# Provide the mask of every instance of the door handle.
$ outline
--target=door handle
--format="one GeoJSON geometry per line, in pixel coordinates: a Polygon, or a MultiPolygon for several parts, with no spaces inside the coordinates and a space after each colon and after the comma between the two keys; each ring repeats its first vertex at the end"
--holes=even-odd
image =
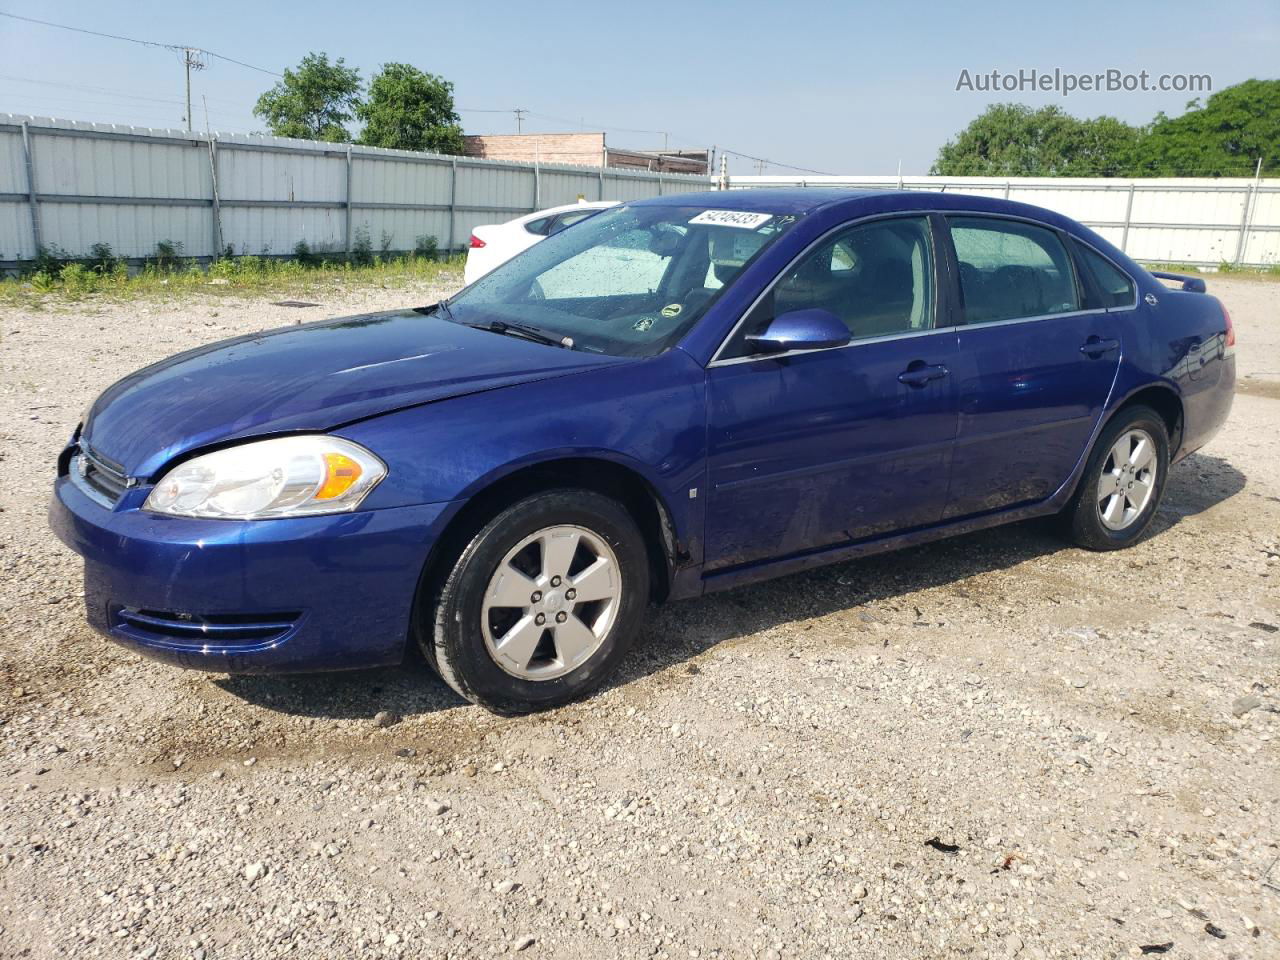
{"type": "Polygon", "coordinates": [[[918,360],[912,362],[907,369],[898,375],[899,382],[914,387],[922,387],[932,380],[939,379],[948,375],[949,371],[944,365],[930,365],[918,360]]]}
{"type": "Polygon", "coordinates": [[[1096,359],[1111,351],[1117,350],[1120,346],[1119,339],[1102,339],[1096,336],[1090,336],[1080,348],[1080,352],[1091,358],[1096,359]]]}

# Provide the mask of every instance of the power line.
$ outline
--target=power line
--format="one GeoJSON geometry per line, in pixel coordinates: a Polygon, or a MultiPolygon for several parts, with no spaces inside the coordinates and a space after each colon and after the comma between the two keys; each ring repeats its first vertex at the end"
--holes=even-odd
{"type": "MultiPolygon", "coordinates": [[[[788,164],[766,158],[743,153],[726,148],[721,148],[723,153],[753,161],[760,165],[765,165],[825,176],[834,176],[832,174],[817,170],[788,164]]],[[[757,167],[762,170],[762,166],[757,167]]]]}
{"type": "Polygon", "coordinates": [[[225,56],[206,49],[183,44],[175,44],[152,41],[83,28],[14,14],[0,10],[0,16],[12,19],[99,37],[138,44],[144,46],[169,50],[185,54],[189,51],[196,51],[208,56],[276,77],[282,76],[280,73],[256,66],[237,59],[225,56]]]}
{"type": "MultiPolygon", "coordinates": [[[[697,143],[685,137],[674,134],[669,131],[624,127],[583,120],[578,121],[534,111],[524,111],[531,117],[577,126],[593,126],[607,131],[633,133],[660,136],[694,147],[700,147],[697,143]]],[[[822,171],[780,162],[725,148],[721,148],[725,153],[761,164],[818,175],[832,175],[822,171]]],[[[512,111],[469,111],[472,112],[510,112],[512,111]]]]}
{"type": "MultiPolygon", "coordinates": [[[[202,66],[196,58],[201,54],[279,78],[282,74],[198,47],[152,41],[78,27],[0,11],[0,16],[54,28],[156,48],[165,49],[182,54],[188,70],[202,66]]],[[[578,121],[519,108],[499,109],[483,109],[457,108],[459,113],[511,113],[515,115],[518,132],[521,128],[524,115],[571,125],[594,126],[609,131],[661,136],[691,146],[699,146],[694,141],[665,131],[600,124],[582,119],[578,121]]],[[[724,148],[723,152],[764,165],[819,175],[830,175],[817,170],[784,163],[724,148]]],[[[190,110],[188,106],[186,122],[191,125],[190,110]]]]}
{"type": "MultiPolygon", "coordinates": [[[[80,91],[126,99],[182,106],[181,101],[172,99],[151,97],[113,88],[44,80],[0,74],[0,80],[80,91]]],[[[232,107],[239,107],[241,102],[230,98],[210,97],[213,102],[232,107]]]]}

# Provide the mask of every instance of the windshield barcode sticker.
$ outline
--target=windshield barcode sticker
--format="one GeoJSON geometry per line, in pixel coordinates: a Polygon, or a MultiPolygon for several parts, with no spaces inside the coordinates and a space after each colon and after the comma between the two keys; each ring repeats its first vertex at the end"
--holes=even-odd
{"type": "Polygon", "coordinates": [[[688,222],[692,225],[699,224],[725,226],[749,229],[756,229],[772,218],[773,214],[726,210],[707,210],[697,215],[688,222]]]}

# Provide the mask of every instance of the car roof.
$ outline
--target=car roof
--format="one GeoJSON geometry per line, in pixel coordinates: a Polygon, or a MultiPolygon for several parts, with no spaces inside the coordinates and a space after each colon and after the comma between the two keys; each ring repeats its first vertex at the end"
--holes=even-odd
{"type": "Polygon", "coordinates": [[[1083,231],[1079,224],[1051,210],[1002,198],[927,190],[875,190],[840,188],[803,188],[797,187],[726,190],[666,195],[635,202],[644,205],[695,206],[716,209],[784,214],[809,214],[821,209],[836,209],[849,218],[870,214],[923,210],[968,211],[1033,219],[1077,233],[1083,231]]]}

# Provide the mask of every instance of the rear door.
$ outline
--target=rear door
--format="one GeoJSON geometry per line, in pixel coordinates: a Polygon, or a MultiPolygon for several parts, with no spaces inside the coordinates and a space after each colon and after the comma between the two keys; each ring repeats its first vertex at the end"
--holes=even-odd
{"type": "Polygon", "coordinates": [[[933,237],[928,217],[897,217],[849,226],[818,242],[785,271],[742,322],[708,369],[708,461],[710,485],[706,524],[706,565],[719,569],[837,545],[938,522],[945,502],[948,464],[956,427],[955,330],[937,322],[950,313],[939,307],[940,275],[937,271],[933,237]],[[853,339],[848,346],[779,355],[753,355],[744,340],[782,313],[807,308],[827,309],[845,321],[853,339]]]}
{"type": "Polygon", "coordinates": [[[1021,220],[964,214],[946,217],[960,287],[963,323],[958,329],[959,425],[945,520],[1041,501],[1051,495],[1068,479],[1104,409],[1115,379],[1122,350],[1119,322],[1089,300],[1077,274],[1065,235],[1047,226],[1021,220]]]}

